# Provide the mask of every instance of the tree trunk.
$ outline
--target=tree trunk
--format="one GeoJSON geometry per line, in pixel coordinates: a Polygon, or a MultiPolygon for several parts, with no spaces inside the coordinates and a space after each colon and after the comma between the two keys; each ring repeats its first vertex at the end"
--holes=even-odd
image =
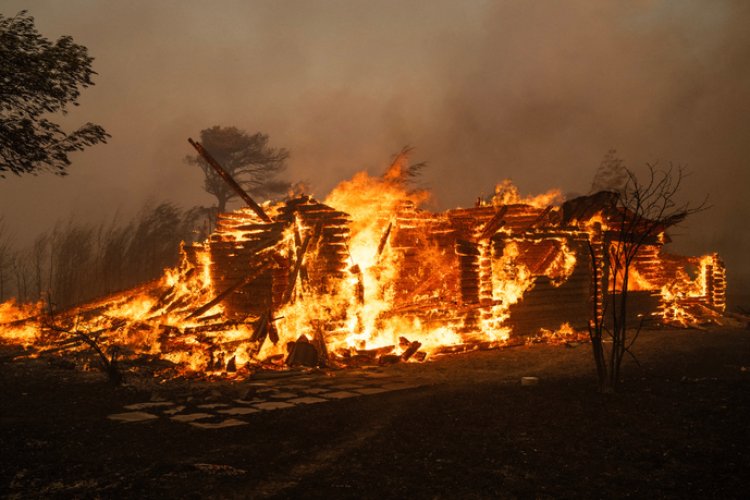
{"type": "Polygon", "coordinates": [[[218,213],[225,213],[226,211],[226,204],[228,200],[228,198],[224,196],[220,195],[217,195],[217,209],[218,213]]]}

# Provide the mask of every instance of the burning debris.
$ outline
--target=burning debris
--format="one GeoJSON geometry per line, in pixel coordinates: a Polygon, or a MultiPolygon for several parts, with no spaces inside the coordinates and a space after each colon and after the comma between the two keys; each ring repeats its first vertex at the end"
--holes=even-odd
{"type": "MultiPolygon", "coordinates": [[[[246,375],[258,369],[364,365],[423,361],[431,356],[543,339],[578,340],[595,310],[600,314],[621,291],[608,285],[622,269],[612,262],[610,249],[621,237],[619,213],[611,203],[612,193],[603,192],[570,200],[555,207],[559,192],[523,199],[512,185],[503,181],[490,201],[479,199],[475,207],[434,213],[420,209],[428,194],[406,189],[399,160],[380,178],[361,173],[342,183],[322,202],[304,194],[280,203],[258,205],[243,191],[242,196],[250,207],[219,215],[216,229],[204,243],[183,245],[181,263],[155,282],[64,311],[45,311],[43,306],[0,304],[0,338],[25,345],[34,356],[46,352],[95,348],[103,363],[145,358],[169,361],[169,369],[181,373],[246,375]]],[[[634,318],[686,325],[700,321],[719,319],[725,307],[725,269],[718,256],[680,257],[664,253],[667,225],[646,236],[628,272],[629,312],[634,318]]],[[[218,171],[222,168],[196,143],[191,142],[218,171]]]]}

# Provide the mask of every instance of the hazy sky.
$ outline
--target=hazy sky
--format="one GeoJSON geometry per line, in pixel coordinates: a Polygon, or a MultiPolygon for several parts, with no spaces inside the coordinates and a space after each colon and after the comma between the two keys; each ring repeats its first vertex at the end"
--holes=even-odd
{"type": "Polygon", "coordinates": [[[27,1],[5,0],[0,9],[6,17],[26,8],[35,18],[39,31],[51,38],[69,34],[95,57],[96,85],[82,93],[81,106],[63,120],[72,127],[89,120],[102,125],[113,135],[109,143],[75,154],[69,177],[44,176],[0,179],[0,213],[21,242],[70,215],[96,220],[118,213],[129,215],[147,200],[171,200],[186,207],[213,202],[201,189],[201,173],[181,160],[193,152],[185,139],[214,124],[270,133],[272,145],[290,148],[289,180],[307,180],[321,199],[339,181],[364,168],[378,173],[404,144],[416,147],[414,158],[430,163],[423,182],[435,192],[434,208],[465,207],[503,178],[511,177],[525,194],[559,187],[565,192],[586,193],[602,156],[612,147],[636,171],[649,161],[684,163],[693,173],[684,183],[684,199],[700,199],[708,193],[714,208],[695,217],[678,231],[675,250],[692,254],[718,250],[726,259],[733,284],[750,285],[750,237],[746,228],[750,208],[750,1],[707,1],[402,1],[27,1]]]}

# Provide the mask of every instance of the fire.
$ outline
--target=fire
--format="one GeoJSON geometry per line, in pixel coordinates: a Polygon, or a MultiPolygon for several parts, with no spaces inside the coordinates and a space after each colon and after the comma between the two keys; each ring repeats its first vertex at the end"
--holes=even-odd
{"type": "Polygon", "coordinates": [[[529,205],[538,208],[544,208],[552,205],[557,204],[563,200],[562,192],[558,189],[553,189],[539,195],[523,197],[517,188],[510,179],[505,179],[499,183],[495,187],[494,195],[492,199],[492,205],[499,206],[517,204],[529,205]]]}
{"type": "MultiPolygon", "coordinates": [[[[0,339],[26,345],[36,354],[68,334],[73,348],[86,349],[83,337],[108,348],[119,347],[133,355],[152,355],[175,364],[176,373],[245,376],[258,369],[281,369],[288,365],[346,365],[422,361],[441,354],[502,345],[521,335],[566,341],[578,338],[588,318],[591,287],[589,245],[606,256],[613,237],[612,224],[604,210],[554,206],[562,200],[559,190],[524,198],[508,180],[498,183],[491,203],[439,213],[421,210],[430,193],[408,189],[405,159],[401,156],[380,178],[361,172],[338,185],[321,203],[306,195],[220,215],[215,232],[203,243],[182,246],[180,264],[152,283],[50,316],[41,305],[0,304],[0,339]],[[514,321],[515,311],[546,306],[547,294],[566,296],[563,310],[578,306],[577,325],[564,314],[547,319],[537,313],[526,316],[535,325],[524,332],[514,321]]],[[[661,293],[664,320],[689,322],[689,304],[706,303],[721,310],[724,306],[724,268],[717,255],[701,258],[696,277],[688,276],[686,263],[678,258],[667,259],[659,254],[663,238],[645,250],[628,272],[629,291],[661,293]]],[[[608,278],[622,283],[622,271],[608,278]]]]}
{"type": "Polygon", "coordinates": [[[2,340],[23,345],[30,345],[39,340],[39,331],[33,324],[29,323],[28,319],[37,317],[40,313],[42,309],[42,304],[17,304],[12,299],[4,303],[0,303],[0,332],[2,340]]]}
{"type": "Polygon", "coordinates": [[[725,271],[722,263],[717,254],[703,255],[697,262],[697,271],[692,278],[684,268],[678,269],[673,280],[663,285],[660,291],[663,301],[663,318],[665,322],[683,326],[698,324],[701,318],[706,317],[707,312],[715,319],[726,307],[724,292],[725,286],[725,271]]]}

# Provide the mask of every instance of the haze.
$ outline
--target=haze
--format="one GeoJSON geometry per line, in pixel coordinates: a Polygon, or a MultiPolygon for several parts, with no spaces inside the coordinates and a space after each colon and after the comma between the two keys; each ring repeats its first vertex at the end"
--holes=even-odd
{"type": "Polygon", "coordinates": [[[0,213],[21,245],[62,219],[102,220],[131,214],[149,200],[170,200],[184,207],[213,204],[201,189],[201,173],[181,160],[192,151],[186,139],[215,124],[269,133],[272,145],[290,148],[289,181],[306,180],[320,199],[341,180],[364,168],[379,173],[393,154],[408,144],[415,147],[414,159],[430,163],[421,181],[434,192],[433,209],[467,206],[505,177],[512,178],[525,194],[557,187],[568,193],[586,194],[597,166],[608,149],[615,147],[628,166],[640,172],[646,162],[685,164],[693,174],[684,181],[683,199],[699,202],[708,194],[713,208],[695,216],[677,230],[671,250],[694,255],[718,250],[728,264],[730,293],[736,297],[750,285],[750,239],[745,223],[750,215],[748,118],[750,111],[750,3],[745,1],[535,2],[378,1],[190,2],[189,1],[4,1],[1,13],[9,17],[26,8],[34,18],[39,32],[52,39],[69,34],[95,57],[96,86],[83,91],[81,105],[63,120],[70,129],[88,120],[103,125],[112,136],[110,142],[76,154],[67,178],[48,175],[0,178],[0,213]]]}

